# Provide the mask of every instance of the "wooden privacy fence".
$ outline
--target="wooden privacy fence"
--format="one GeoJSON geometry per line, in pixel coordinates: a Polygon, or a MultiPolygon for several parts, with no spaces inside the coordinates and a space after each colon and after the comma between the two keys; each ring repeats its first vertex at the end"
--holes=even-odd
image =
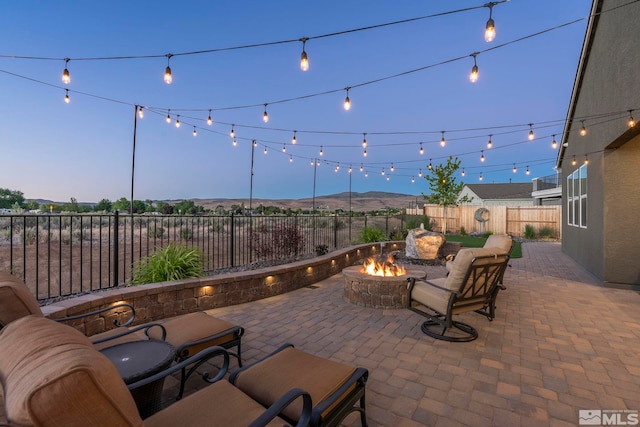
{"type": "MultiPolygon", "coordinates": [[[[512,236],[524,236],[526,225],[531,225],[537,234],[543,229],[550,229],[552,237],[561,239],[561,206],[469,206],[462,205],[446,207],[447,227],[446,232],[460,232],[462,226],[467,233],[478,232],[476,233],[492,232],[496,234],[508,234],[512,236]]],[[[424,205],[424,214],[430,218],[434,231],[442,231],[444,219],[444,207],[437,205],[424,205]]]]}

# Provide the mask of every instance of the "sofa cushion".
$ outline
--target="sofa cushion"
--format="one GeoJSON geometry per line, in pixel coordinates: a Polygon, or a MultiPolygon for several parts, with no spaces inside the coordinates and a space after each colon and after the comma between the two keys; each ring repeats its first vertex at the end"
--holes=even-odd
{"type": "MultiPolygon", "coordinates": [[[[248,425],[265,411],[264,407],[253,400],[241,391],[223,379],[202,389],[197,392],[186,397],[144,420],[145,427],[205,426],[243,427],[248,425]]],[[[266,425],[268,426],[281,427],[288,424],[280,418],[276,418],[266,425]]]]}
{"type": "Polygon", "coordinates": [[[0,331],[0,378],[4,389],[5,415],[11,425],[26,426],[141,426],[142,422],[134,401],[114,365],[93,347],[88,338],[73,328],[43,317],[31,315],[12,322],[0,331]]]}
{"type": "MultiPolygon", "coordinates": [[[[270,405],[282,395],[292,388],[301,388],[310,394],[314,407],[325,400],[349,379],[357,369],[352,367],[307,353],[292,347],[288,347],[254,365],[240,371],[235,378],[234,384],[251,397],[266,406],[270,405]]],[[[302,400],[297,400],[283,411],[284,415],[296,421],[301,412],[302,400]]],[[[332,409],[328,408],[327,412],[332,409]]]]}
{"type": "Polygon", "coordinates": [[[28,315],[38,315],[42,316],[42,312],[36,299],[26,286],[23,281],[8,273],[4,272],[0,272],[0,328],[15,320],[28,315]]]}

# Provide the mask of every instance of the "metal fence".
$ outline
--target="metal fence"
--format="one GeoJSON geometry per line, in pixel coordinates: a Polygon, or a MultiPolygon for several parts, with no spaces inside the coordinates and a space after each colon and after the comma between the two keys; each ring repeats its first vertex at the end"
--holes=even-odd
{"type": "Polygon", "coordinates": [[[203,254],[204,270],[210,271],[264,261],[283,260],[323,253],[360,242],[360,233],[364,227],[378,228],[390,237],[403,231],[406,219],[404,215],[386,216],[336,215],[260,216],[226,215],[183,216],[175,215],[130,215],[116,214],[0,215],[0,271],[8,271],[22,278],[39,300],[113,287],[130,282],[134,265],[141,259],[172,243],[199,249],[203,254]]]}

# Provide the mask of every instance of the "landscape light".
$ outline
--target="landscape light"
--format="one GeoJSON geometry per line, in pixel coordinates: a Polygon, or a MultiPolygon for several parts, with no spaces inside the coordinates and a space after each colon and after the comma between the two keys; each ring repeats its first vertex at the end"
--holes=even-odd
{"type": "Polygon", "coordinates": [[[167,85],[172,83],[172,72],[169,64],[170,62],[170,58],[174,55],[170,54],[167,54],[167,65],[165,71],[164,77],[164,81],[167,85]]]}
{"type": "Polygon", "coordinates": [[[65,58],[65,67],[62,74],[62,82],[65,84],[69,84],[71,80],[69,71],[68,70],[67,65],[70,59],[69,58],[65,58]]]}
{"type": "Polygon", "coordinates": [[[303,38],[299,40],[301,40],[303,44],[302,52],[301,54],[300,67],[302,71],[308,71],[309,67],[309,63],[307,54],[305,50],[305,45],[308,38],[303,38]]]}

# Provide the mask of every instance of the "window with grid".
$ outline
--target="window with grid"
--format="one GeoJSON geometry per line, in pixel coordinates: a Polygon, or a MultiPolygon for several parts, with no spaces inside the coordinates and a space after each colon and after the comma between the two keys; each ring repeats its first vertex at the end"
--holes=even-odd
{"type": "Polygon", "coordinates": [[[583,228],[587,228],[587,165],[584,164],[567,177],[567,221],[568,225],[583,228]]]}

